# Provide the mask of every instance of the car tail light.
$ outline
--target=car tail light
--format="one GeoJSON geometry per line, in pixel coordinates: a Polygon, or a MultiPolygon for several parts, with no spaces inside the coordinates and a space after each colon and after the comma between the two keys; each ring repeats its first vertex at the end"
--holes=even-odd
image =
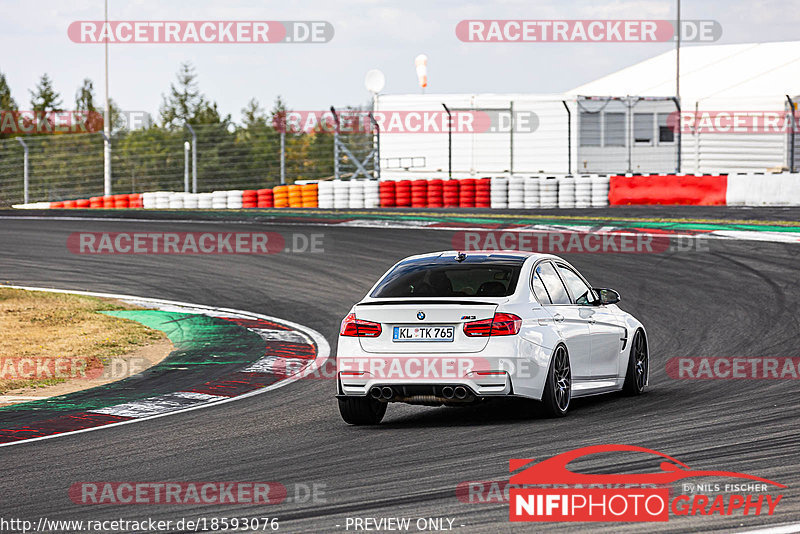
{"type": "Polygon", "coordinates": [[[517,334],[521,327],[522,319],[514,314],[502,313],[496,313],[492,319],[473,321],[464,324],[463,329],[466,336],[471,337],[502,336],[517,334]]]}
{"type": "Polygon", "coordinates": [[[355,314],[350,312],[343,320],[341,324],[340,333],[341,336],[359,337],[378,337],[381,333],[381,325],[378,323],[356,319],[355,314]]]}

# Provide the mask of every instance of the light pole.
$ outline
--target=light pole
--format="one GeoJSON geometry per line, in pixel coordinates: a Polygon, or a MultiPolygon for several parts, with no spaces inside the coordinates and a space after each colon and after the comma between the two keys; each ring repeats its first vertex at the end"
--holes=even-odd
{"type": "Polygon", "coordinates": [[[681,33],[681,15],[680,10],[681,4],[680,0],[676,0],[677,2],[677,29],[676,52],[676,98],[680,101],[680,55],[681,33]]]}
{"type": "MultiPolygon", "coordinates": [[[[110,143],[111,127],[110,98],[109,100],[109,82],[108,65],[109,61],[108,44],[109,44],[108,37],[106,37],[104,46],[105,50],[105,109],[104,132],[104,195],[111,195],[112,191],[111,168],[111,147],[110,143]]],[[[108,0],[104,1],[104,17],[107,28],[108,18],[108,0]]]]}
{"type": "Polygon", "coordinates": [[[377,111],[378,103],[378,96],[385,86],[385,77],[381,70],[374,69],[367,72],[365,79],[365,87],[372,95],[372,111],[369,116],[370,120],[375,128],[375,135],[373,135],[374,156],[373,163],[374,169],[373,173],[376,178],[380,179],[380,129],[377,122],[374,117],[374,113],[377,111]]]}

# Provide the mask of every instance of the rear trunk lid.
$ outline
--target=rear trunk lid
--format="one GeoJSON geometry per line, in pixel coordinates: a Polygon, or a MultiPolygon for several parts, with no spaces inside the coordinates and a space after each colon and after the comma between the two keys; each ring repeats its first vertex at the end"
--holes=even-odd
{"type": "Polygon", "coordinates": [[[381,323],[381,334],[375,338],[358,337],[363,351],[374,353],[404,353],[409,354],[432,353],[463,353],[478,352],[484,349],[488,342],[489,337],[469,337],[464,334],[463,324],[467,322],[492,318],[500,302],[506,301],[506,298],[471,300],[434,299],[421,300],[386,299],[369,301],[358,304],[355,308],[356,318],[381,323]],[[452,328],[452,340],[407,339],[408,337],[426,333],[434,336],[449,337],[447,328],[452,328]],[[426,329],[425,333],[415,332],[421,329],[426,329]]]}

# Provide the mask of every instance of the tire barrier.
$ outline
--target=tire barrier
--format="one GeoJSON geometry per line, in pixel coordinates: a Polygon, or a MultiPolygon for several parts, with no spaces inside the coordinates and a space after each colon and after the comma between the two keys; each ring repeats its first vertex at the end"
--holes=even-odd
{"type": "Polygon", "coordinates": [[[258,190],[244,190],[242,193],[242,208],[254,208],[258,207],[258,190]]]}
{"type": "Polygon", "coordinates": [[[528,177],[524,180],[523,189],[523,209],[538,209],[540,206],[540,186],[541,180],[537,177],[528,177]]]}
{"type": "Polygon", "coordinates": [[[508,186],[509,188],[508,178],[504,177],[491,177],[490,192],[490,207],[493,209],[503,209],[508,208],[508,186]]]}
{"type": "Polygon", "coordinates": [[[753,206],[800,206],[800,173],[743,173],[730,175],[598,175],[594,174],[570,175],[518,175],[484,178],[393,180],[327,180],[276,186],[270,189],[218,191],[194,194],[181,192],[157,191],[138,194],[121,194],[51,202],[41,202],[13,206],[17,208],[44,209],[73,209],[77,208],[108,209],[142,208],[147,209],[220,209],[273,208],[372,209],[380,207],[444,208],[545,209],[596,208],[610,205],[665,204],[753,206]]]}
{"type": "Polygon", "coordinates": [[[274,207],[274,198],[272,189],[258,189],[257,192],[257,207],[262,208],[270,208],[274,207]]]}
{"type": "Polygon", "coordinates": [[[460,181],[459,188],[459,207],[466,208],[471,208],[475,207],[476,178],[465,178],[460,181]]]}
{"type": "Polygon", "coordinates": [[[610,177],[610,185],[608,197],[610,205],[648,205],[657,204],[680,205],[726,205],[727,175],[616,175],[610,177]]]}
{"type": "Polygon", "coordinates": [[[396,186],[396,182],[388,180],[389,181],[379,181],[380,207],[396,207],[396,198],[395,194],[396,186]]]}
{"type": "Polygon", "coordinates": [[[458,207],[459,203],[460,189],[459,180],[449,179],[443,182],[443,207],[448,208],[458,207]]]}
{"type": "Polygon", "coordinates": [[[395,207],[411,207],[411,180],[401,180],[396,182],[395,187],[395,207]]]}
{"type": "Polygon", "coordinates": [[[411,182],[411,207],[416,208],[420,208],[427,207],[428,202],[427,198],[428,180],[415,180],[411,182]]]}
{"type": "Polygon", "coordinates": [[[508,183],[508,208],[513,209],[524,209],[524,185],[525,179],[524,177],[515,175],[510,177],[508,183]]]}

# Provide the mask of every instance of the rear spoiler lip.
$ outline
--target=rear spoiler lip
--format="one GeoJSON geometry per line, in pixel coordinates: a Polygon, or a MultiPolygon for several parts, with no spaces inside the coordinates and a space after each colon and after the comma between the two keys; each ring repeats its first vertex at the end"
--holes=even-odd
{"type": "MultiPolygon", "coordinates": [[[[369,301],[356,304],[358,306],[402,305],[400,304],[417,305],[486,305],[498,306],[501,302],[480,301],[458,300],[444,300],[422,299],[415,299],[413,300],[401,300],[369,301]]],[[[495,297],[497,298],[508,299],[508,297],[495,297]]]]}

